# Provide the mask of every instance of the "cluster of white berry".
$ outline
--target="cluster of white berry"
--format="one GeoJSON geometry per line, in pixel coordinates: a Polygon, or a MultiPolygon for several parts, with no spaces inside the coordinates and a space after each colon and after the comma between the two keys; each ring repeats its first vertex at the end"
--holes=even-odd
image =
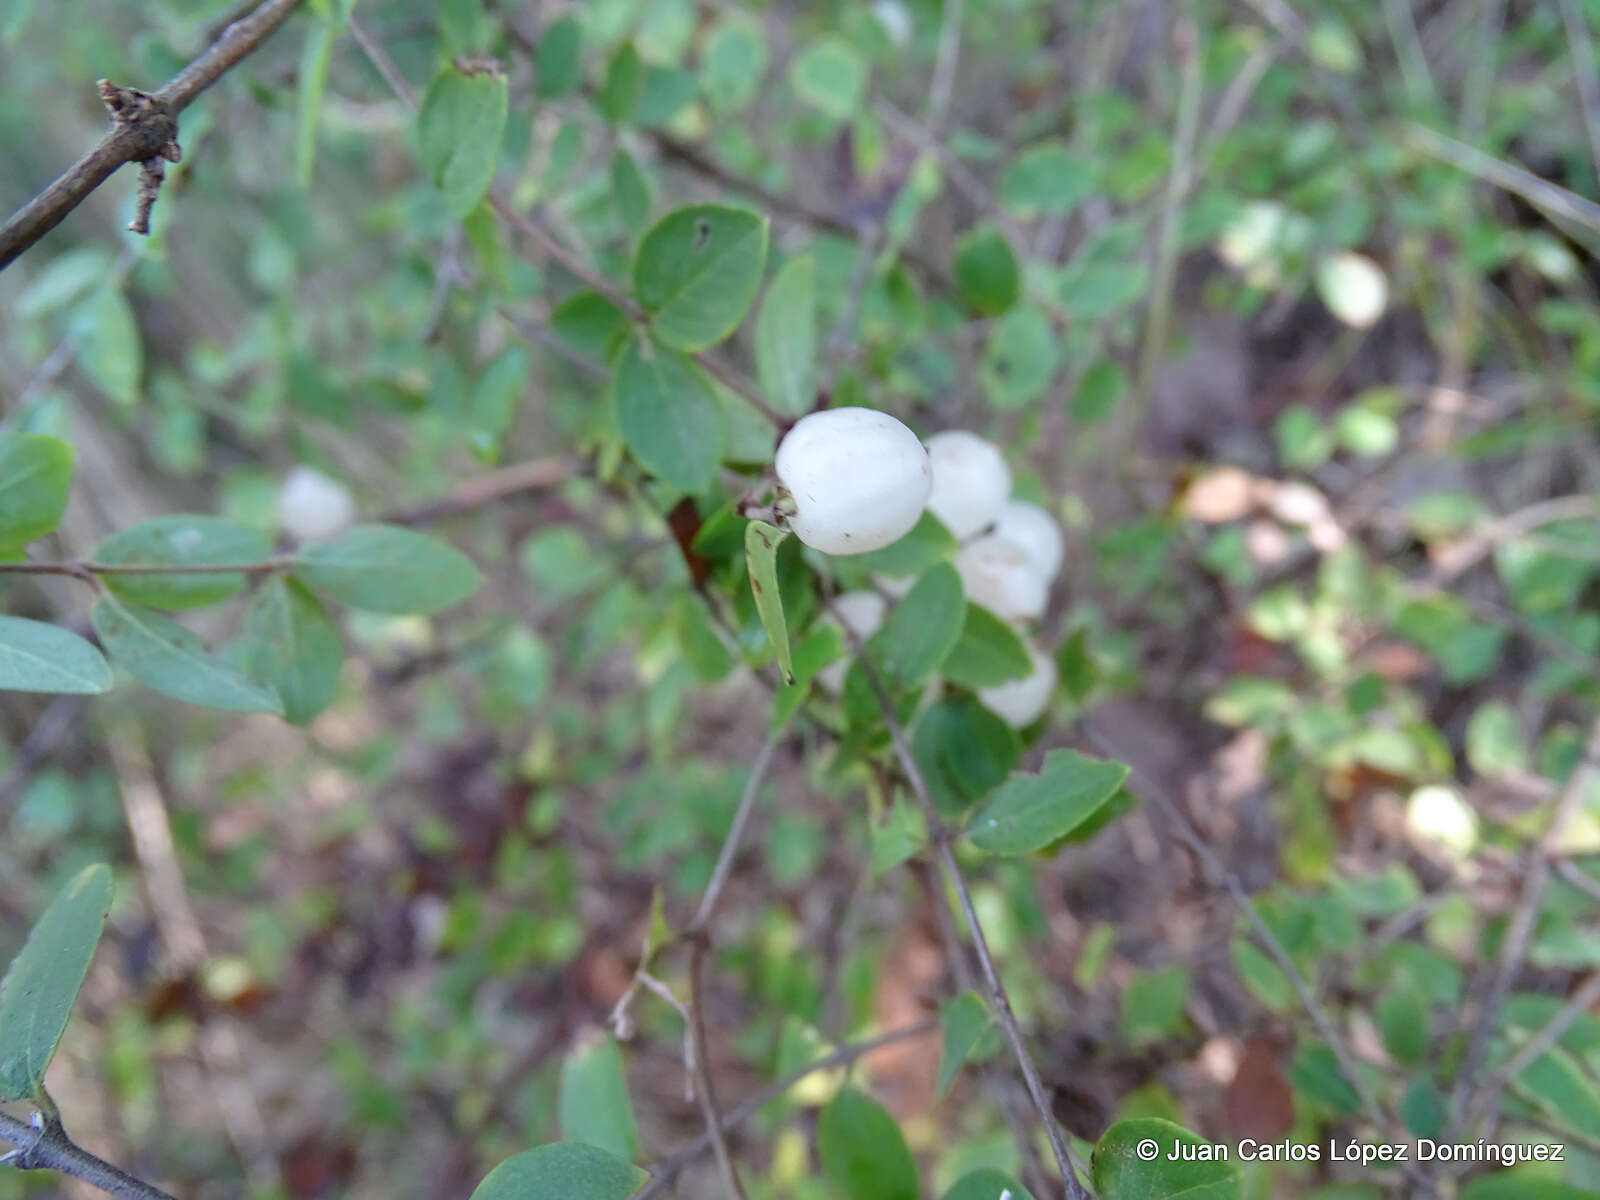
{"type": "MultiPolygon", "coordinates": [[[[774,469],[793,506],[789,527],[802,542],[828,554],[849,555],[880,549],[910,532],[926,508],[961,544],[954,561],[968,599],[1018,628],[1044,615],[1050,587],[1063,563],[1063,538],[1057,523],[1039,506],[1011,498],[1012,476],[996,446],[971,432],[950,431],[931,436],[925,447],[908,427],[886,413],[864,408],[840,408],[812,414],[797,422],[778,448],[774,469]]],[[[978,691],[978,700],[1008,723],[1023,728],[1044,714],[1058,681],[1054,661],[1024,636],[1034,667],[1028,676],[978,691]]],[[[833,616],[861,640],[870,637],[883,624],[890,599],[903,596],[913,580],[876,577],[878,588],[841,594],[832,605],[833,616]]],[[[849,664],[839,661],[817,676],[822,687],[838,692],[849,664]]]]}

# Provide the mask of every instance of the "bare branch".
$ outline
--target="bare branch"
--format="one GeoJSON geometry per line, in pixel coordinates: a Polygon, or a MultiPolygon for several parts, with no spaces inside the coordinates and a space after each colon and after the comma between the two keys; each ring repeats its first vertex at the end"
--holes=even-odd
{"type": "Polygon", "coordinates": [[[114,118],[111,131],[51,185],[0,226],[0,271],[57,225],[120,167],[132,161],[147,164],[141,178],[139,213],[130,229],[147,233],[149,209],[159,184],[160,160],[179,161],[177,116],[211,85],[256,48],[287,19],[302,0],[264,0],[252,13],[227,27],[222,36],[164,87],[152,94],[99,81],[100,94],[114,118]]]}
{"type": "Polygon", "coordinates": [[[177,1200],[172,1195],[130,1174],[77,1146],[59,1125],[31,1124],[0,1112],[0,1139],[17,1148],[3,1158],[6,1164],[20,1170],[54,1170],[84,1182],[110,1195],[135,1200],[177,1200]]]}

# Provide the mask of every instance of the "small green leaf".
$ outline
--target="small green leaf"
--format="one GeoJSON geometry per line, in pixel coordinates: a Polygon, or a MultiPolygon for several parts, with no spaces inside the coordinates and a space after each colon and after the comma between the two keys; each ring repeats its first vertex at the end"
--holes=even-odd
{"type": "Polygon", "coordinates": [[[845,1087],[823,1109],[818,1119],[817,1136],[818,1151],[825,1173],[844,1200],[919,1200],[921,1193],[917,1170],[900,1128],[886,1110],[857,1089],[845,1087]]]}
{"type": "Polygon", "coordinates": [[[420,159],[431,180],[442,192],[449,215],[458,220],[466,218],[488,192],[494,176],[507,117],[508,93],[505,76],[493,70],[480,70],[469,74],[451,67],[441,72],[428,87],[417,117],[420,159]]]}
{"type": "Polygon", "coordinates": [[[606,119],[615,124],[620,124],[630,117],[638,103],[643,90],[645,72],[644,65],[632,43],[627,41],[616,51],[608,65],[605,79],[596,100],[597,107],[606,119]]]}
{"type": "Polygon", "coordinates": [[[767,291],[757,321],[755,333],[755,355],[758,374],[764,394],[776,409],[796,417],[809,411],[815,400],[816,337],[815,294],[815,259],[808,255],[789,260],[778,272],[767,291]]]}
{"type": "Polygon", "coordinates": [[[988,1167],[975,1170],[964,1175],[943,1195],[942,1200],[1035,1200],[1033,1194],[1012,1177],[997,1169],[988,1167]]]}
{"type": "Polygon", "coordinates": [[[324,20],[314,25],[308,38],[300,67],[298,81],[298,127],[296,145],[296,174],[298,183],[303,187],[309,184],[313,171],[327,75],[335,44],[342,30],[342,21],[324,20]]]}
{"type": "Polygon", "coordinates": [[[576,15],[569,12],[545,27],[540,38],[535,58],[536,94],[543,99],[559,98],[575,90],[581,81],[582,26],[576,15]]]}
{"type": "Polygon", "coordinates": [[[984,316],[999,316],[1015,305],[1021,296],[1022,284],[1021,271],[1009,243],[999,231],[991,226],[982,226],[967,234],[957,243],[954,264],[955,279],[962,298],[971,309],[984,316]]]}
{"type": "Polygon", "coordinates": [[[320,601],[296,580],[274,577],[265,581],[254,594],[244,619],[242,662],[251,677],[273,689],[282,701],[285,720],[303,726],[325,709],[337,695],[344,653],[339,632],[320,601]]]}
{"type": "Polygon", "coordinates": [[[919,575],[938,562],[951,559],[957,547],[957,542],[942,523],[930,511],[924,511],[915,527],[894,543],[879,550],[853,556],[852,563],[863,570],[897,578],[919,575]]]}
{"type": "Polygon", "coordinates": [[[1522,1070],[1511,1083],[1514,1090],[1538,1106],[1563,1128],[1572,1130],[1590,1139],[1600,1136],[1600,1090],[1585,1067],[1573,1056],[1559,1048],[1552,1048],[1522,1070]]]}
{"type": "Polygon", "coordinates": [[[68,498],[74,454],[73,448],[65,441],[39,434],[14,433],[0,435],[0,553],[22,546],[55,530],[61,520],[68,498]]]}
{"type": "Polygon", "coordinates": [[[758,521],[750,521],[746,527],[745,538],[746,557],[753,598],[763,626],[774,649],[781,671],[788,682],[794,685],[795,679],[785,615],[779,587],[776,564],[777,548],[788,535],[774,526],[758,521]]]}
{"type": "Polygon", "coordinates": [[[992,687],[1031,674],[1033,664],[1025,644],[1008,624],[983,607],[968,602],[959,639],[941,666],[941,673],[951,681],[972,689],[992,687]]]}
{"type": "Polygon", "coordinates": [[[958,817],[1004,781],[1020,757],[1020,743],[1015,730],[969,695],[944,699],[930,707],[919,720],[913,738],[913,750],[937,809],[946,817],[958,817]]]}
{"type": "Polygon", "coordinates": [[[0,1099],[15,1100],[39,1097],[47,1068],[64,1031],[102,933],[112,896],[111,871],[104,863],[85,867],[52,901],[30,931],[27,942],[10,965],[0,986],[0,1099]]]}
{"type": "Polygon", "coordinates": [[[768,61],[768,49],[762,26],[744,13],[729,12],[718,19],[703,43],[699,76],[700,85],[714,108],[722,112],[730,112],[745,108],[757,95],[768,61]]]}
{"type": "MultiPolygon", "coordinates": [[[[148,519],[115,533],[97,546],[92,557],[97,563],[120,566],[212,566],[256,564],[270,558],[273,546],[258,529],[216,516],[181,514],[148,519]]],[[[155,608],[180,609],[214,604],[238,592],[246,584],[243,573],[106,574],[102,577],[107,587],[126,601],[155,608]]]]}
{"type": "Polygon", "coordinates": [[[1405,1066],[1417,1066],[1422,1063],[1429,1044],[1428,1012],[1422,997],[1410,986],[1396,986],[1389,989],[1377,1003],[1374,1013],[1385,1047],[1395,1060],[1405,1066]]]}
{"type": "Polygon", "coordinates": [[[979,377],[992,403],[999,409],[1019,408],[1039,400],[1050,388],[1060,364],[1057,337],[1048,317],[1036,307],[1026,306],[1014,309],[999,320],[992,329],[980,364],[979,377]]]}
{"type": "Polygon", "coordinates": [[[631,155],[619,148],[613,155],[610,172],[613,199],[622,224],[631,233],[636,233],[644,227],[649,220],[651,203],[650,190],[641,169],[631,155]]]}
{"type": "Polygon", "coordinates": [[[18,295],[10,313],[15,318],[31,318],[48,314],[76,300],[105,278],[112,268],[112,260],[106,251],[97,247],[85,246],[58,255],[35,274],[18,295]]]}
{"type": "Polygon", "coordinates": [[[703,350],[727,337],[744,317],[759,287],[767,254],[768,224],[765,218],[747,210],[713,205],[694,205],[673,211],[651,228],[641,242],[632,270],[634,296],[650,317],[651,330],[660,341],[681,351],[703,350]]]}
{"type": "Polygon", "coordinates": [[[1185,1008],[1191,981],[1189,972],[1179,964],[1161,970],[1140,972],[1133,977],[1123,997],[1121,1029],[1122,1037],[1134,1046],[1156,1041],[1179,1033],[1183,1025],[1185,1008]]]}
{"type": "Polygon", "coordinates": [[[1240,1196],[1240,1181],[1228,1157],[1228,1148],[1205,1141],[1179,1126],[1161,1119],[1142,1118],[1116,1122],[1104,1133],[1095,1148],[1091,1162],[1092,1185],[1103,1200],[1235,1200],[1240,1196]]]}
{"type": "Polygon", "coordinates": [[[483,578],[475,564],[459,551],[442,541],[398,526],[373,524],[354,526],[328,540],[302,548],[293,561],[292,572],[307,585],[350,607],[391,614],[431,614],[463,601],[477,590],[483,578]]]}
{"type": "Polygon", "coordinates": [[[210,655],[196,634],[166,617],[148,610],[130,607],[110,593],[97,600],[91,612],[92,623],[112,661],[154,690],[195,705],[233,711],[283,713],[276,693],[255,683],[210,655]]]}
{"type": "Polygon", "coordinates": [[[1000,178],[998,196],[1001,203],[1015,217],[1027,221],[1044,214],[1066,214],[1077,206],[1092,190],[1095,174],[1091,164],[1071,152],[1066,143],[1055,138],[1031,145],[1007,165],[1000,178]]]}
{"type": "Polygon", "coordinates": [[[131,307],[122,292],[109,282],[97,289],[75,309],[69,323],[69,335],[77,348],[77,364],[108,397],[122,404],[132,404],[139,399],[144,361],[142,337],[131,307]]]}
{"type": "Polygon", "coordinates": [[[503,1161],[488,1174],[471,1194],[470,1200],[627,1200],[648,1180],[647,1173],[603,1150],[583,1144],[555,1143],[525,1151],[503,1161]]]}
{"type": "Polygon", "coordinates": [[[559,1092],[559,1117],[563,1140],[595,1146],[629,1163],[639,1156],[639,1141],[620,1050],[614,1038],[604,1034],[588,1044],[576,1047],[566,1058],[561,1069],[559,1092]]]}
{"type": "Polygon", "coordinates": [[[613,394],[619,430],[630,453],[650,473],[685,492],[701,492],[710,485],[725,454],[727,436],[725,415],[704,375],[691,360],[648,339],[633,338],[615,368],[613,394]]]}
{"type": "Polygon", "coordinates": [[[913,685],[940,667],[960,638],[967,607],[958,573],[952,565],[940,562],[925,572],[895,608],[884,628],[872,638],[872,643],[885,670],[902,682],[913,685]]]}
{"type": "Polygon", "coordinates": [[[875,878],[910,858],[927,844],[926,824],[920,811],[903,796],[897,796],[886,817],[881,823],[875,822],[869,827],[869,877],[875,878]]]}
{"type": "Polygon", "coordinates": [[[0,690],[66,694],[99,694],[110,689],[113,677],[110,669],[98,650],[86,640],[71,632],[46,623],[0,615],[0,690]]]}
{"type": "Polygon", "coordinates": [[[1110,415],[1120,403],[1127,389],[1128,379],[1126,370],[1114,360],[1101,359],[1087,369],[1079,381],[1071,403],[1071,415],[1074,422],[1085,426],[1098,423],[1110,415]]]}
{"type": "Polygon", "coordinates": [[[978,1047],[983,1034],[993,1023],[988,1008],[975,992],[967,991],[941,1005],[940,1018],[942,1038],[936,1085],[936,1097],[942,1099],[948,1092],[958,1072],[978,1047]]]}
{"type": "Polygon", "coordinates": [[[1124,764],[1088,758],[1072,750],[1058,749],[1048,753],[1039,775],[1015,774],[974,815],[967,830],[971,840],[978,848],[1001,854],[1025,854],[1038,850],[1083,824],[1116,793],[1129,772],[1124,764]]]}
{"type": "Polygon", "coordinates": [[[795,58],[790,69],[790,81],[797,95],[806,103],[838,121],[848,120],[855,115],[865,96],[868,79],[868,64],[850,43],[835,35],[825,35],[811,41],[795,58]]]}

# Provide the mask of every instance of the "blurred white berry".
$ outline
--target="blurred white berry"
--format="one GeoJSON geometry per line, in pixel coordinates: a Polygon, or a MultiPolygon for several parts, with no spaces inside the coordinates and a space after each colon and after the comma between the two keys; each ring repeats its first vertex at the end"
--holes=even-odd
{"type": "Polygon", "coordinates": [[[1321,263],[1316,274],[1316,287],[1323,301],[1336,318],[1346,325],[1358,329],[1370,328],[1382,316],[1387,304],[1387,281],[1384,272],[1372,259],[1354,252],[1344,251],[1333,255],[1321,263]]]}
{"type": "Polygon", "coordinates": [[[1291,481],[1272,485],[1266,500],[1267,507],[1273,516],[1286,524],[1307,526],[1331,519],[1331,509],[1325,494],[1309,484],[1291,481]]]}
{"type": "MultiPolygon", "coordinates": [[[[874,634],[883,624],[887,605],[883,597],[875,591],[861,590],[842,594],[836,598],[822,619],[823,623],[837,627],[841,624],[863,642],[874,634]]],[[[846,657],[830,664],[817,673],[816,680],[822,688],[832,694],[838,694],[842,689],[847,672],[855,657],[855,649],[850,639],[846,638],[846,657]]]]}
{"type": "Polygon", "coordinates": [[[1059,525],[1042,507],[1023,501],[1011,500],[1002,507],[993,531],[994,536],[1014,543],[1027,553],[1041,577],[1048,582],[1054,580],[1062,565],[1064,550],[1064,539],[1059,525]]]}
{"type": "Polygon", "coordinates": [[[988,526],[997,518],[1010,495],[1012,482],[1009,470],[1001,453],[992,443],[968,431],[947,431],[932,436],[927,443],[927,451],[932,462],[933,486],[926,505],[958,540],[964,540],[988,526]]]}
{"type": "Polygon", "coordinates": [[[299,541],[328,537],[349,525],[355,517],[355,503],[350,491],[341,483],[308,466],[296,466],[286,477],[279,494],[278,513],[283,530],[299,541]]]}
{"type": "Polygon", "coordinates": [[[928,454],[911,429],[886,413],[866,408],[848,407],[814,413],[799,420],[780,443],[775,460],[776,475],[796,505],[788,526],[802,542],[828,554],[843,555],[863,553],[890,545],[913,528],[922,514],[933,480],[928,454]]]}
{"type": "Polygon", "coordinates": [[[873,14],[889,39],[899,49],[903,49],[909,45],[913,33],[912,18],[905,4],[898,0],[875,0],[872,6],[873,14]]]}
{"type": "Polygon", "coordinates": [[[1006,621],[1031,620],[1043,615],[1048,599],[1049,579],[1040,572],[1028,551],[1010,540],[991,534],[966,544],[958,552],[953,562],[961,578],[967,599],[985,608],[1006,621]]]}
{"type": "Polygon", "coordinates": [[[992,712],[1014,728],[1023,728],[1035,722],[1048,708],[1056,690],[1057,672],[1054,660],[1030,644],[1028,648],[1034,668],[1029,675],[989,688],[979,689],[977,699],[992,712]]]}

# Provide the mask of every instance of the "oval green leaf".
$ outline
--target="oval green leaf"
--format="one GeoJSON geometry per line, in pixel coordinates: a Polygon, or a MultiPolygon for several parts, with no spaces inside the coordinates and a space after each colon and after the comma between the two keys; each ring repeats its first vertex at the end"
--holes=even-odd
{"type": "Polygon", "coordinates": [[[817,1131],[818,1151],[825,1173],[843,1200],[919,1200],[921,1194],[917,1168],[898,1125],[884,1108],[855,1088],[843,1088],[821,1111],[817,1131]]]}
{"type": "Polygon", "coordinates": [[[494,69],[468,73],[452,67],[441,72],[429,86],[417,116],[419,154],[425,170],[441,192],[450,215],[458,220],[466,217],[486,195],[493,180],[508,112],[508,93],[506,77],[494,69]]]}
{"type": "MultiPolygon", "coordinates": [[[[273,550],[268,538],[257,529],[213,515],[168,515],[137,523],[109,537],[94,549],[93,560],[104,565],[150,567],[208,567],[256,564],[269,558],[273,550]]],[[[102,576],[107,588],[131,603],[162,609],[193,608],[218,602],[238,592],[246,583],[243,573],[112,574],[102,576]]]]}
{"type": "Polygon", "coordinates": [[[446,543],[398,526],[372,524],[355,526],[326,541],[301,548],[291,567],[296,578],[341,604],[370,611],[400,615],[436,613],[466,599],[480,587],[482,576],[472,560],[446,543]]]}
{"type": "Polygon", "coordinates": [[[1240,1196],[1240,1182],[1234,1166],[1224,1158],[1207,1158],[1207,1155],[1227,1155],[1228,1148],[1207,1142],[1179,1126],[1157,1118],[1125,1120],[1112,1125],[1101,1138],[1091,1157],[1092,1185],[1103,1200],[1235,1200],[1240,1196]]]}
{"type": "Polygon", "coordinates": [[[982,606],[968,603],[959,638],[941,668],[942,674],[952,681],[972,689],[991,687],[1026,676],[1032,671],[1032,662],[1024,643],[1010,626],[982,606]]]}
{"type": "Polygon", "coordinates": [[[982,999],[974,991],[967,991],[942,1005],[940,1010],[941,1048],[936,1084],[936,1097],[942,1099],[947,1093],[959,1070],[977,1048],[983,1034],[992,1025],[992,1018],[982,999]]]}
{"type": "Polygon", "coordinates": [[[1129,772],[1124,764],[1088,758],[1072,750],[1058,749],[1047,754],[1039,775],[1013,774],[974,815],[968,827],[969,838],[978,848],[1000,854],[1024,854],[1039,850],[1090,819],[1116,793],[1129,772]]]}
{"type": "Polygon", "coordinates": [[[1017,764],[1021,752],[1017,731],[969,695],[944,699],[930,707],[920,718],[913,736],[913,750],[937,809],[946,817],[958,817],[1000,785],[1017,764]]]}
{"type": "Polygon", "coordinates": [[[92,623],[113,662],[120,665],[151,689],[195,705],[233,711],[283,713],[277,694],[253,682],[209,654],[198,635],[161,614],[129,606],[110,593],[97,600],[91,614],[92,623]]]}
{"type": "Polygon", "coordinates": [[[111,871],[104,863],[84,868],[45,909],[0,983],[0,1099],[15,1100],[38,1097],[47,1067],[64,1031],[99,940],[112,898],[111,871]]]}
{"type": "Polygon", "coordinates": [[[1008,1174],[993,1168],[981,1168],[963,1176],[943,1195],[942,1200],[1035,1200],[1033,1194],[1008,1174]]]}
{"type": "Polygon", "coordinates": [[[647,1181],[647,1173],[605,1151],[589,1145],[569,1143],[555,1143],[528,1150],[503,1161],[486,1176],[471,1195],[470,1200],[627,1200],[647,1181]]]}
{"type": "Polygon", "coordinates": [[[620,1050],[614,1037],[604,1036],[589,1044],[579,1045],[564,1061],[560,1075],[559,1096],[560,1131],[565,1140],[597,1147],[628,1163],[639,1156],[639,1140],[620,1050]]]}
{"type": "Polygon", "coordinates": [[[726,443],[725,415],[703,374],[685,357],[647,340],[634,338],[618,362],[613,384],[618,425],[627,448],[641,466],[664,481],[686,492],[699,492],[709,486],[724,455],[726,443]]]}
{"type": "Polygon", "coordinates": [[[961,296],[970,308],[984,316],[998,316],[1010,309],[1020,299],[1022,288],[1021,270],[1009,243],[999,231],[988,225],[972,231],[957,243],[954,262],[954,275],[961,296]]]}
{"type": "Polygon", "coordinates": [[[109,665],[94,646],[74,633],[43,622],[0,615],[0,690],[66,694],[100,694],[110,689],[113,678],[109,665]]]}
{"type": "Polygon", "coordinates": [[[760,521],[750,521],[746,527],[745,544],[747,563],[753,598],[761,621],[771,643],[785,679],[792,686],[795,682],[794,667],[776,566],[777,549],[787,536],[786,532],[760,521]]]}
{"type": "Polygon", "coordinates": [[[653,226],[642,240],[632,269],[635,299],[650,316],[651,330],[660,341],[682,351],[698,351],[721,341],[739,324],[754,298],[764,270],[769,227],[765,218],[746,210],[714,205],[698,205],[677,209],[653,226]]]}
{"type": "Polygon", "coordinates": [[[68,443],[43,434],[0,434],[0,557],[54,530],[59,524],[67,502],[74,452],[68,443]]]}
{"type": "Polygon", "coordinates": [[[780,411],[796,417],[808,412],[815,400],[816,335],[815,292],[816,262],[809,254],[789,260],[776,274],[762,303],[755,330],[755,355],[758,376],[767,399],[780,411]]]}
{"type": "Polygon", "coordinates": [[[886,671],[902,682],[912,684],[919,682],[939,667],[952,650],[960,636],[967,607],[958,573],[951,564],[939,563],[925,572],[897,606],[883,629],[873,639],[873,644],[886,671]]]}
{"type": "Polygon", "coordinates": [[[321,602],[296,580],[275,577],[265,581],[255,593],[245,616],[240,660],[251,677],[274,690],[281,699],[285,719],[296,725],[305,725],[327,707],[337,695],[344,654],[340,633],[321,602]]]}

